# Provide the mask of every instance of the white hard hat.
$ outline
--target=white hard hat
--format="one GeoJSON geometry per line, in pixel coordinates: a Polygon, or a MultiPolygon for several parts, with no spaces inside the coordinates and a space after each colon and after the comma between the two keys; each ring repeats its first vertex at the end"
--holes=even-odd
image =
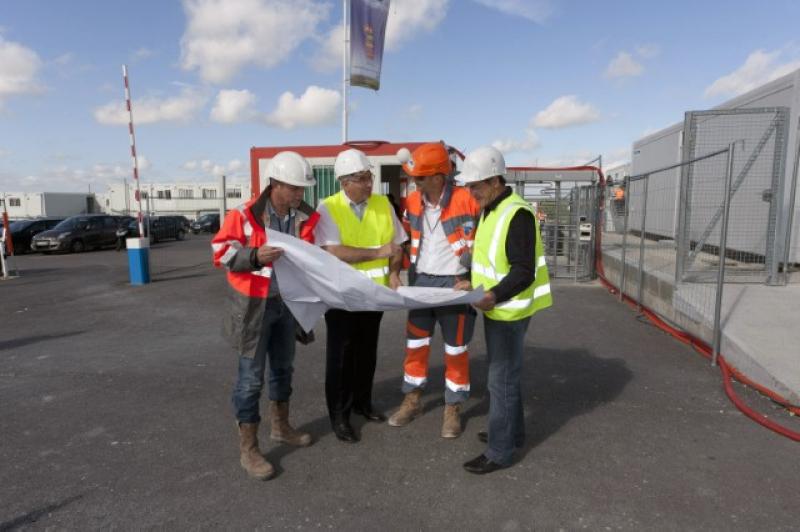
{"type": "Polygon", "coordinates": [[[467,155],[462,166],[461,172],[456,178],[457,181],[464,183],[472,183],[482,181],[495,176],[505,176],[506,172],[506,167],[504,158],[501,152],[495,148],[490,146],[483,146],[474,150],[467,155]]]}
{"type": "Polygon", "coordinates": [[[355,149],[349,149],[338,154],[334,164],[334,171],[336,179],[343,177],[359,173],[372,167],[371,163],[365,154],[359,150],[355,149]]]}
{"type": "Polygon", "coordinates": [[[297,186],[308,187],[316,184],[311,166],[305,158],[295,152],[287,151],[276,154],[270,161],[266,170],[266,177],[270,179],[274,179],[283,183],[297,186]]]}

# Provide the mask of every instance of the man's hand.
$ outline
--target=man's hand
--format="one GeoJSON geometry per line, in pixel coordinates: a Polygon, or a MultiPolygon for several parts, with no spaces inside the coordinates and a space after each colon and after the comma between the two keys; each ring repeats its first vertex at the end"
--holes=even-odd
{"type": "Polygon", "coordinates": [[[284,250],[278,247],[274,247],[264,244],[258,248],[256,257],[261,264],[266,264],[274,261],[278,259],[284,255],[284,250]]]}
{"type": "Polygon", "coordinates": [[[472,290],[472,286],[470,281],[468,280],[459,280],[461,281],[457,281],[455,285],[453,286],[453,290],[460,291],[470,291],[472,290]]]}
{"type": "Polygon", "coordinates": [[[391,272],[389,278],[389,286],[392,290],[396,290],[403,285],[401,278],[400,280],[399,272],[391,272]]]}
{"type": "Polygon", "coordinates": [[[485,293],[483,298],[477,302],[472,305],[481,310],[486,311],[490,311],[495,307],[497,300],[496,296],[493,291],[490,290],[485,293]]]}
{"type": "Polygon", "coordinates": [[[390,258],[397,254],[402,252],[402,246],[391,242],[382,246],[376,250],[375,260],[386,258],[390,258]]]}

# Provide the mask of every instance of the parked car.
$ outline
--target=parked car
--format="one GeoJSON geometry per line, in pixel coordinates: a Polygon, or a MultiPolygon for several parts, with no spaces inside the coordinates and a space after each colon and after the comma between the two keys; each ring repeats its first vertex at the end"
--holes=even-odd
{"type": "Polygon", "coordinates": [[[10,224],[9,231],[13,244],[14,254],[19,255],[31,250],[31,243],[33,236],[46,230],[51,229],[66,218],[62,217],[49,217],[45,218],[26,220],[19,220],[10,224]]]}
{"type": "Polygon", "coordinates": [[[78,215],[65,219],[51,229],[38,234],[33,237],[31,247],[33,251],[47,252],[58,251],[80,252],[94,248],[113,247],[116,242],[116,234],[119,217],[107,215],[78,215]]]}
{"type": "Polygon", "coordinates": [[[191,229],[191,225],[192,221],[190,220],[185,216],[181,215],[178,215],[173,217],[177,219],[183,224],[185,232],[189,232],[191,229]]]}
{"type": "MultiPolygon", "coordinates": [[[[186,232],[182,223],[177,217],[171,216],[161,216],[159,217],[151,217],[144,220],[143,225],[146,237],[149,237],[151,244],[161,241],[174,239],[175,240],[183,240],[186,232]]],[[[139,238],[138,220],[134,220],[129,223],[126,238],[139,238]]]]}
{"type": "Polygon", "coordinates": [[[193,234],[208,233],[215,233],[219,231],[220,227],[220,216],[217,212],[203,215],[191,225],[191,230],[193,234]]]}

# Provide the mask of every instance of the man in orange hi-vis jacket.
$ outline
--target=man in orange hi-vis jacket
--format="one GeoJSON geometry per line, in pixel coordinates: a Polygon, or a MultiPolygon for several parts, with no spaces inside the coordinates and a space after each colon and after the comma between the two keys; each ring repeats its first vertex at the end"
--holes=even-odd
{"type": "MultiPolygon", "coordinates": [[[[460,280],[469,278],[470,253],[479,206],[466,189],[455,186],[447,180],[453,169],[447,148],[443,143],[429,143],[421,146],[412,153],[398,153],[398,157],[405,162],[402,169],[414,179],[417,190],[408,197],[406,214],[411,236],[409,282],[410,286],[451,288],[460,280]]],[[[468,399],[470,387],[469,378],[468,344],[473,335],[476,312],[470,305],[451,305],[440,307],[411,310],[408,315],[406,337],[407,341],[404,377],[401,391],[406,394],[400,409],[389,418],[389,425],[401,427],[423,414],[419,395],[426,385],[430,346],[435,326],[438,321],[444,339],[445,361],[445,407],[442,438],[457,438],[461,435],[460,404],[468,399]]]]}
{"type": "Polygon", "coordinates": [[[251,477],[263,480],[271,478],[275,472],[273,466],[265,460],[259,448],[257,434],[260,422],[259,404],[267,363],[269,367],[270,439],[296,446],[309,446],[313,440],[309,434],[295,430],[288,421],[295,348],[295,319],[281,297],[272,263],[283,256],[283,249],[268,245],[266,233],[267,228],[296,236],[310,242],[313,238],[313,228],[320,216],[303,199],[306,188],[315,184],[311,165],[296,152],[279,152],[269,163],[265,174],[270,183],[259,197],[229,212],[212,242],[215,266],[226,269],[229,290],[223,308],[223,335],[238,352],[238,377],[233,392],[233,401],[240,442],[240,463],[251,477]]]}

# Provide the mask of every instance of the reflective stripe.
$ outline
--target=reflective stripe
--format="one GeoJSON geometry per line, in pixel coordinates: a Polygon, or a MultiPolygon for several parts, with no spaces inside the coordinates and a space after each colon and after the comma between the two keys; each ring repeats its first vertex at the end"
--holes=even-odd
{"type": "Polygon", "coordinates": [[[420,243],[420,239],[418,238],[411,240],[411,246],[417,248],[419,247],[420,243]]]}
{"type": "Polygon", "coordinates": [[[551,290],[550,288],[550,284],[546,284],[535,288],[533,298],[534,300],[539,298],[548,294],[550,294],[551,290]]]}
{"type": "Polygon", "coordinates": [[[545,257],[544,256],[540,256],[537,265],[537,269],[542,267],[546,267],[547,266],[545,257]]]}
{"type": "Polygon", "coordinates": [[[468,348],[467,346],[452,346],[445,343],[444,346],[445,353],[448,355],[459,355],[467,352],[468,348]]]}
{"type": "Polygon", "coordinates": [[[500,241],[500,237],[503,231],[505,225],[505,221],[508,216],[518,205],[517,203],[513,202],[508,205],[501,215],[496,224],[490,247],[489,256],[490,265],[494,269],[496,268],[497,250],[500,241]]]}
{"type": "Polygon", "coordinates": [[[245,218],[245,222],[243,226],[244,234],[249,239],[250,236],[252,236],[253,232],[252,226],[247,218],[245,218]]]}
{"type": "Polygon", "coordinates": [[[216,252],[222,249],[223,246],[228,245],[230,244],[228,243],[212,243],[212,248],[214,252],[216,252]]]}
{"type": "Polygon", "coordinates": [[[417,387],[424,385],[427,381],[427,377],[415,377],[405,374],[404,377],[404,381],[417,387]]]}
{"type": "Polygon", "coordinates": [[[357,270],[365,275],[370,278],[378,278],[383,277],[389,274],[389,266],[384,266],[386,267],[372,269],[368,270],[357,270]]]}
{"type": "Polygon", "coordinates": [[[427,338],[415,339],[407,339],[407,348],[414,349],[421,348],[419,347],[429,346],[431,342],[431,337],[425,337],[427,338]]]}
{"type": "Polygon", "coordinates": [[[219,246],[219,249],[221,249],[226,245],[230,246],[227,250],[220,259],[220,263],[226,266],[236,253],[243,248],[242,244],[238,241],[234,240],[230,240],[226,242],[221,244],[216,244],[213,246],[219,246]]]}
{"type": "Polygon", "coordinates": [[[461,385],[457,384],[450,380],[446,379],[446,387],[452,391],[457,392],[466,391],[466,392],[470,391],[470,384],[461,385]]]}
{"type": "Polygon", "coordinates": [[[266,267],[266,266],[258,270],[251,271],[251,274],[255,276],[259,276],[267,278],[271,278],[272,268],[270,267],[266,267]]]}
{"type": "Polygon", "coordinates": [[[513,299],[503,303],[495,305],[495,308],[508,309],[520,309],[527,308],[531,304],[533,300],[529,298],[524,299],[513,299]]]}
{"type": "Polygon", "coordinates": [[[484,266],[474,261],[471,268],[476,272],[481,275],[495,280],[499,282],[507,275],[505,274],[499,274],[491,267],[484,266]]]}

